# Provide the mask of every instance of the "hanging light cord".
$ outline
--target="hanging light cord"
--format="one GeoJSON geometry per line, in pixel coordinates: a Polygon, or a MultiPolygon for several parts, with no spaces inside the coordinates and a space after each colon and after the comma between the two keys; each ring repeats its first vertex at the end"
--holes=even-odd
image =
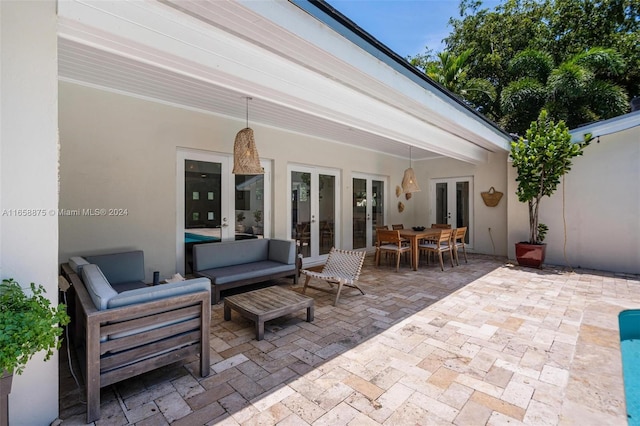
{"type": "Polygon", "coordinates": [[[412,168],[412,148],[410,144],[410,168],[412,168]]]}
{"type": "Polygon", "coordinates": [[[252,98],[248,96],[246,98],[246,128],[249,128],[248,120],[249,114],[249,100],[252,100],[252,98]]]}

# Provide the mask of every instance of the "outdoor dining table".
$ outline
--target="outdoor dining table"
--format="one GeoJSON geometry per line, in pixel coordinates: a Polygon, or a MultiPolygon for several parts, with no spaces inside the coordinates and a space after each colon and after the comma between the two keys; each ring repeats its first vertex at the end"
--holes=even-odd
{"type": "Polygon", "coordinates": [[[437,237],[442,229],[438,228],[426,228],[420,231],[416,231],[412,229],[403,229],[399,230],[400,236],[409,240],[411,245],[412,251],[412,267],[414,271],[418,269],[418,265],[419,253],[418,246],[419,240],[423,239],[427,239],[437,237]]]}

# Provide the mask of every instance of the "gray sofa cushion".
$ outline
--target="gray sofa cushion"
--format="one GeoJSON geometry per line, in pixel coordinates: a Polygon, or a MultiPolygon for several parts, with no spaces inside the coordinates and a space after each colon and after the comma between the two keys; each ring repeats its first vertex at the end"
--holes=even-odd
{"type": "Polygon", "coordinates": [[[87,264],[82,269],[82,278],[86,288],[97,309],[102,310],[107,309],[109,300],[119,294],[111,287],[111,286],[98,266],[93,264],[87,264]]]}
{"type": "Polygon", "coordinates": [[[209,278],[196,278],[188,280],[172,283],[164,284],[131,290],[123,292],[114,296],[108,300],[108,308],[114,308],[147,302],[200,291],[205,290],[210,292],[211,284],[209,278]]]}
{"type": "Polygon", "coordinates": [[[144,255],[143,251],[132,251],[110,254],[87,256],[83,256],[87,261],[92,264],[98,265],[111,285],[115,285],[125,283],[140,282],[144,282],[145,278],[144,259],[144,255]]]}
{"type": "Polygon", "coordinates": [[[214,285],[226,284],[232,282],[239,281],[266,276],[283,272],[295,272],[295,264],[291,265],[273,261],[266,260],[248,264],[234,265],[215,268],[208,270],[199,271],[199,274],[209,277],[214,285]]]}
{"type": "Polygon", "coordinates": [[[82,257],[78,256],[74,256],[76,257],[71,257],[68,262],[70,267],[71,267],[76,274],[81,275],[82,269],[83,266],[90,264],[87,260],[82,257]]]}
{"type": "Polygon", "coordinates": [[[267,260],[269,255],[269,239],[252,239],[250,240],[228,241],[223,242],[200,244],[194,246],[194,271],[201,271],[210,269],[256,262],[267,260]]]}
{"type": "Polygon", "coordinates": [[[273,239],[269,239],[269,248],[268,259],[274,261],[279,262],[290,265],[295,264],[296,260],[296,246],[291,241],[287,240],[273,239]]]}

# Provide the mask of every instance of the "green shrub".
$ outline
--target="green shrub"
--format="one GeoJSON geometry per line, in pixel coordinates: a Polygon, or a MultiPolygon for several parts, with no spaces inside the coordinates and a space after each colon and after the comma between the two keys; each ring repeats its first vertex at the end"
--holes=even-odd
{"type": "Polygon", "coordinates": [[[65,305],[52,306],[50,301],[44,296],[45,290],[43,286],[31,282],[31,296],[27,295],[19,284],[12,279],[3,279],[0,289],[0,371],[6,371],[21,375],[27,362],[38,352],[46,350],[45,361],[50,359],[55,350],[59,349],[61,342],[59,338],[62,334],[64,325],[69,323],[65,305]]]}

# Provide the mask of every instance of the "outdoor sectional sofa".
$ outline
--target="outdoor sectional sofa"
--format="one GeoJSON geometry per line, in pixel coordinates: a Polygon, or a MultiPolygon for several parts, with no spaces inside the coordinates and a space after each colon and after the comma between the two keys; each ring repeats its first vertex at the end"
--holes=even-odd
{"type": "Polygon", "coordinates": [[[100,388],[181,360],[199,357],[199,373],[203,378],[210,373],[209,333],[211,310],[210,281],[206,277],[153,286],[144,284],[143,256],[141,252],[109,254],[105,268],[117,282],[113,286],[99,265],[88,262],[104,260],[91,257],[75,257],[62,266],[62,274],[71,285],[71,291],[75,295],[68,301],[73,327],[73,342],[79,357],[85,382],[87,405],[87,423],[100,419],[100,388]]]}
{"type": "Polygon", "coordinates": [[[296,260],[296,246],[294,240],[270,239],[246,239],[248,240],[230,241],[202,244],[194,246],[193,259],[193,265],[194,275],[210,279],[212,286],[212,304],[220,302],[222,291],[268,280],[291,276],[295,285],[298,278],[298,264],[296,260]]]}

